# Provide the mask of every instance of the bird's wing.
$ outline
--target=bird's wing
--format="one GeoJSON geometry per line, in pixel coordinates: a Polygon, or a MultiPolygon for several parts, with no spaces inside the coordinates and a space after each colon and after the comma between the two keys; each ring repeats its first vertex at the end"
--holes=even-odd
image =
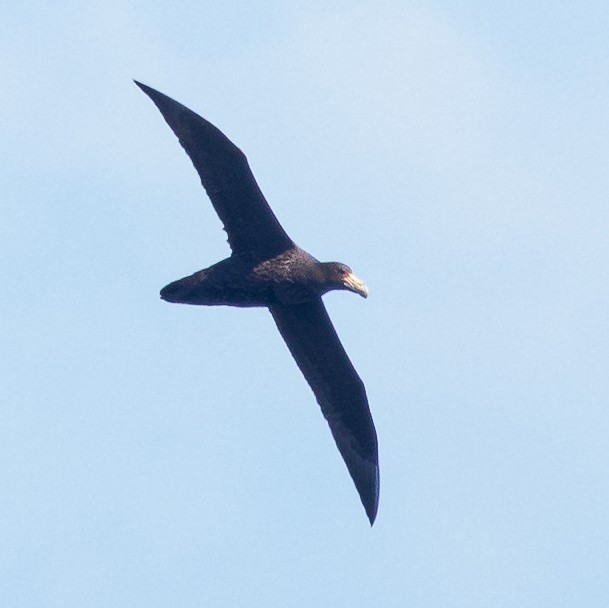
{"type": "Polygon", "coordinates": [[[270,309],[276,324],[292,355],[313,391],[357,489],[371,524],[376,516],[379,494],[379,475],[377,438],[364,386],[341,344],[323,303],[320,299],[296,305],[272,305],[270,309]]]}
{"type": "Polygon", "coordinates": [[[184,106],[150,87],[135,81],[138,86],[152,99],[175,134],[191,160],[211,201],[227,232],[229,244],[234,253],[263,258],[271,257],[291,247],[293,243],[283,229],[264,197],[252,173],[244,153],[237,147],[219,130],[210,123],[184,106]]]}

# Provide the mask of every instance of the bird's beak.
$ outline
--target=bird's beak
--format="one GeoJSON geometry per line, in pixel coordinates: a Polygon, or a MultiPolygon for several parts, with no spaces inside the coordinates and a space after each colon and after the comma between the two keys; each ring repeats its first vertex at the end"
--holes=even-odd
{"type": "Polygon", "coordinates": [[[366,299],[368,295],[368,288],[355,274],[351,273],[344,278],[344,284],[345,288],[351,291],[360,295],[366,299]]]}

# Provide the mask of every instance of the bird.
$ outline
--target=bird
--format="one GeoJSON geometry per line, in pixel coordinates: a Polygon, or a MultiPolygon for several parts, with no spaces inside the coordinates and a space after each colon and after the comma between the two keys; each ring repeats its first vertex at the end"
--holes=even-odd
{"type": "Polygon", "coordinates": [[[152,100],[188,155],[215,210],[224,226],[232,253],[229,257],[207,268],[168,284],[159,294],[166,302],[208,306],[265,307],[269,310],[283,340],[312,390],[360,497],[370,524],[374,524],[379,502],[379,466],[377,437],[364,385],[341,344],[321,297],[330,290],[346,290],[367,298],[368,288],[347,265],[336,262],[321,262],[295,244],[282,227],[257,184],[244,153],[215,126],[188,108],[153,88],[134,80],[135,84],[152,100]]]}

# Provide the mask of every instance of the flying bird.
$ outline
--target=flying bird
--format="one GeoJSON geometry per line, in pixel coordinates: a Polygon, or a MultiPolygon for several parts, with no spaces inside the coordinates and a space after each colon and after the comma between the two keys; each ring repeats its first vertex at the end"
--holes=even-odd
{"type": "Polygon", "coordinates": [[[366,298],[369,290],[344,263],[321,262],[295,244],[281,226],[257,184],[244,153],[213,125],[186,107],[154,89],[135,81],[142,91],[150,97],[190,158],[213,205],[224,226],[232,252],[231,256],[205,269],[171,283],[160,291],[161,298],[167,302],[198,305],[225,305],[241,307],[268,307],[283,339],[314,394],[355,485],[371,525],[376,518],[379,496],[379,474],[377,437],[370,411],[364,385],[343,348],[322,301],[322,295],[331,290],[348,290],[366,298]]]}

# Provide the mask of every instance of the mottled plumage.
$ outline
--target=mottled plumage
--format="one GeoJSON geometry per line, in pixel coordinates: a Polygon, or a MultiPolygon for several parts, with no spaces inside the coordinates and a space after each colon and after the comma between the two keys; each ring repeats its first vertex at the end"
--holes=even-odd
{"type": "Polygon", "coordinates": [[[280,332],[296,362],[313,391],[357,489],[371,524],[376,516],[379,492],[379,477],[377,440],[364,386],[340,342],[320,296],[330,290],[348,290],[367,297],[367,287],[343,264],[332,262],[322,263],[300,248],[288,237],[259,189],[244,154],[214,126],[184,106],[143,84],[135,82],[156,105],[188,154],[214,207],[224,226],[232,252],[230,257],[208,268],[171,283],[161,290],[161,298],[170,302],[200,305],[228,305],[242,307],[268,307],[280,332]]]}

